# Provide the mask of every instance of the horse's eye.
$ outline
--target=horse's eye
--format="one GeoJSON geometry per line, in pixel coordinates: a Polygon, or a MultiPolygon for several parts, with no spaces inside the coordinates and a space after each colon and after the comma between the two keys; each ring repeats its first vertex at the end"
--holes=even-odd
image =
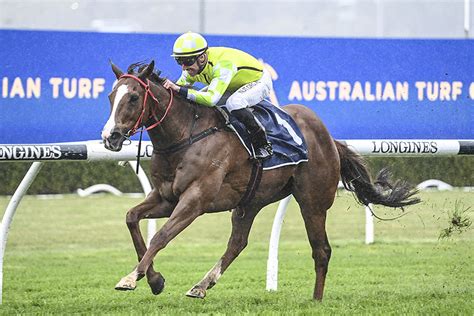
{"type": "Polygon", "coordinates": [[[134,102],[138,100],[139,99],[139,95],[137,94],[131,94],[130,99],[130,101],[134,102]]]}

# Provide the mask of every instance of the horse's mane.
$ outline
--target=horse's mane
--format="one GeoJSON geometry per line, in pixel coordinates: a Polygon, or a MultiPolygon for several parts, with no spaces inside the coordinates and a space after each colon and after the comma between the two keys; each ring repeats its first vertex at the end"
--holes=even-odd
{"type": "MultiPolygon", "coordinates": [[[[139,61],[132,64],[128,67],[127,72],[129,74],[137,75],[139,73],[145,69],[149,64],[143,61],[139,61]]],[[[162,84],[166,79],[167,78],[160,77],[161,71],[157,69],[153,69],[153,71],[149,77],[150,80],[156,84],[162,84]]]]}

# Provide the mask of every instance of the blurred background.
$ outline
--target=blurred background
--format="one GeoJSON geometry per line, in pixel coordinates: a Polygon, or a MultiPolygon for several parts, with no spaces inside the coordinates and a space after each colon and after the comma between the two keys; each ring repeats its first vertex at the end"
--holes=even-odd
{"type": "Polygon", "coordinates": [[[466,26],[470,27],[474,15],[470,9],[472,0],[272,0],[115,0],[84,0],[80,1],[58,0],[0,0],[0,28],[114,32],[167,33],[182,33],[190,30],[208,34],[239,35],[307,36],[316,37],[398,38],[473,38],[466,30],[466,26]]]}

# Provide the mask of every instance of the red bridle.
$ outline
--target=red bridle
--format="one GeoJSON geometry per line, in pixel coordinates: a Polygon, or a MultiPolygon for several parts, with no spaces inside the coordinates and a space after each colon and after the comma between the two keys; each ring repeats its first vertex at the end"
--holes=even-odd
{"type": "MultiPolygon", "coordinates": [[[[131,130],[129,131],[128,136],[133,136],[141,126],[146,108],[147,100],[149,94],[155,102],[159,105],[159,102],[150,89],[149,80],[147,79],[148,85],[146,83],[136,76],[129,74],[124,74],[119,77],[119,80],[123,78],[130,78],[136,81],[145,89],[145,93],[142,111],[137,121],[131,130]]],[[[170,99],[169,103],[166,108],[164,115],[158,120],[156,116],[155,111],[153,107],[152,108],[153,115],[150,115],[150,117],[153,117],[158,121],[153,124],[147,127],[146,130],[150,130],[161,124],[167,115],[173,103],[173,92],[171,88],[169,89],[170,95],[170,99]]]]}

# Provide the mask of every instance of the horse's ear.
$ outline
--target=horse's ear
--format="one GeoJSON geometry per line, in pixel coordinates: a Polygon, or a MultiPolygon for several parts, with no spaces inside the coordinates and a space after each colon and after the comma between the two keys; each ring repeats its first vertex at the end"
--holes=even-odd
{"type": "Polygon", "coordinates": [[[148,66],[141,71],[138,75],[139,78],[143,80],[144,79],[149,77],[153,71],[154,69],[154,60],[152,60],[148,66]]]}
{"type": "Polygon", "coordinates": [[[114,73],[117,79],[118,79],[123,75],[123,71],[118,68],[111,60],[109,60],[112,68],[112,70],[114,73]]]}

